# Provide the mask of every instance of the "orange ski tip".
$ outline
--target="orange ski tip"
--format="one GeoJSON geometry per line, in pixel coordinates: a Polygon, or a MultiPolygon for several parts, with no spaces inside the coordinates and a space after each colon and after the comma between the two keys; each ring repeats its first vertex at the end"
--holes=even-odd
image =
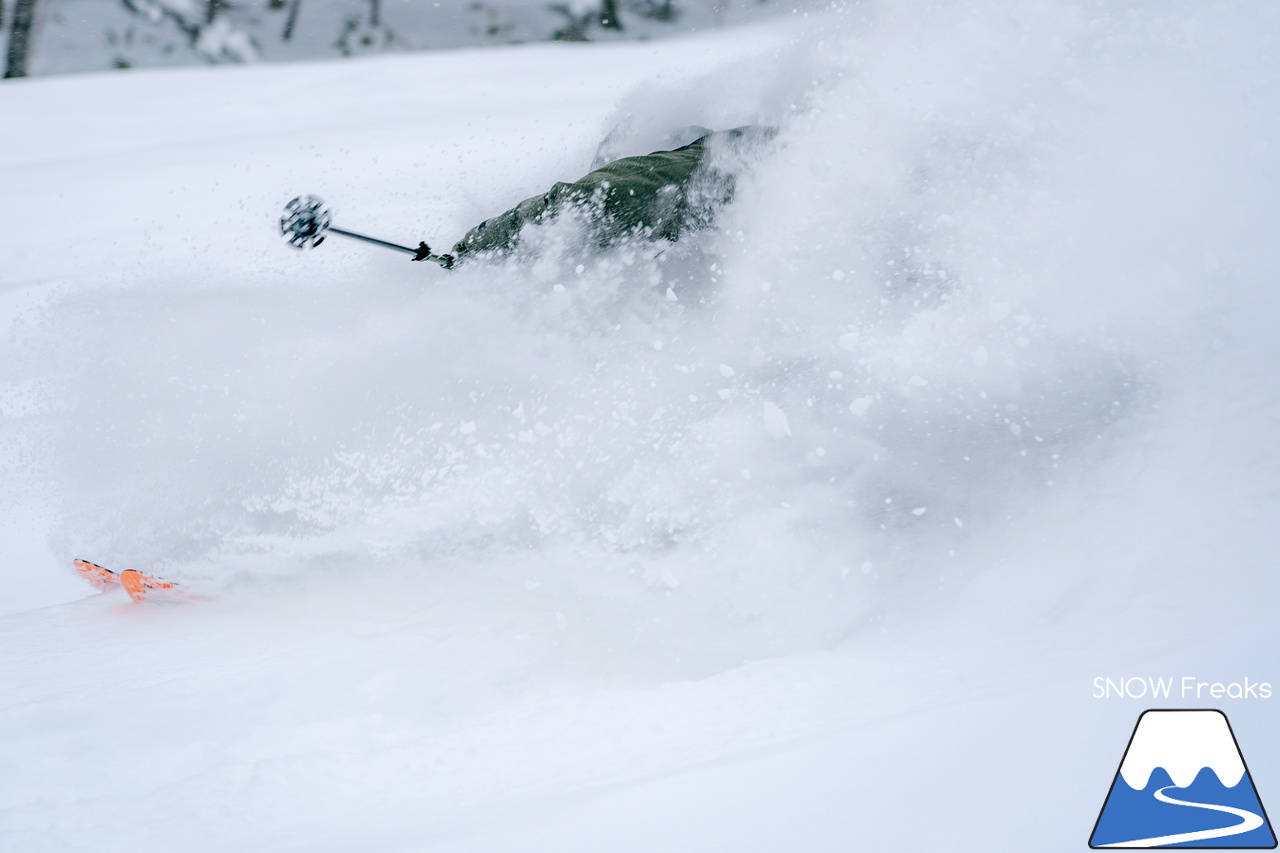
{"type": "Polygon", "coordinates": [[[120,573],[119,578],[121,584],[130,597],[135,601],[142,601],[155,592],[172,591],[176,589],[176,585],[142,573],[132,569],[126,569],[120,573]]]}
{"type": "Polygon", "coordinates": [[[100,590],[105,590],[116,583],[120,579],[115,573],[103,567],[88,561],[77,559],[72,562],[78,574],[96,588],[100,590]]]}

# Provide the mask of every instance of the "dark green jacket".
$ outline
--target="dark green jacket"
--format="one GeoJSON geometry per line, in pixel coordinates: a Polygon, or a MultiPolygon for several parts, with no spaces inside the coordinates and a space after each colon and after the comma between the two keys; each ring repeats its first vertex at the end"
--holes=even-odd
{"type": "Polygon", "coordinates": [[[599,245],[609,245],[628,238],[675,241],[685,233],[710,226],[716,209],[733,197],[733,176],[709,164],[711,146],[756,134],[760,130],[748,127],[708,134],[680,148],[616,160],[571,183],[558,182],[545,194],[524,200],[511,210],[481,223],[466,234],[452,249],[458,262],[482,252],[508,252],[517,247],[522,229],[528,224],[548,221],[571,207],[579,207],[589,215],[592,240],[599,245]]]}

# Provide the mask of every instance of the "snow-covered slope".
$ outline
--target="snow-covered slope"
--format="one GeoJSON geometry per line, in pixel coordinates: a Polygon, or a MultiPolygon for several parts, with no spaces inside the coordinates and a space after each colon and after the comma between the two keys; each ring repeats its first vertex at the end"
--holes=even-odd
{"type": "MultiPolygon", "coordinates": [[[[1157,3],[1120,16],[1045,2],[857,7],[785,30],[749,29],[662,43],[510,48],[312,65],[152,72],[5,83],[0,92],[6,135],[0,153],[0,307],[8,333],[0,342],[0,574],[1,842],[17,850],[769,850],[1078,848],[1084,843],[1140,706],[1090,699],[1095,675],[1165,674],[1274,680],[1277,347],[1274,242],[1275,16],[1266,11],[1157,3]],[[733,126],[754,121],[781,128],[694,259],[572,255],[572,226],[545,228],[538,260],[440,271],[337,239],[296,254],[272,233],[279,207],[299,191],[324,195],[342,226],[403,242],[449,243],[476,222],[589,166],[602,138],[620,155],[645,150],[680,125],[733,126]],[[204,603],[150,609],[88,592],[69,572],[72,557],[160,572],[213,597],[204,603]]],[[[1263,798],[1280,767],[1268,701],[1229,708],[1263,798]]]]}

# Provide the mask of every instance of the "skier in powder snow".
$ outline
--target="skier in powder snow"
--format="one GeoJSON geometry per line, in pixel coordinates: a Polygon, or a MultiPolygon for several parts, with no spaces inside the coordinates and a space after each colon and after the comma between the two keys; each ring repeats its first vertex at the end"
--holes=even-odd
{"type": "Polygon", "coordinates": [[[775,135],[775,128],[748,126],[717,132],[701,127],[688,127],[671,136],[671,148],[610,161],[602,154],[609,144],[608,138],[597,154],[598,167],[574,182],[558,182],[545,193],[522,201],[512,209],[480,223],[455,244],[451,254],[435,254],[425,242],[411,248],[331,226],[328,208],[315,196],[298,197],[289,202],[280,221],[281,234],[297,249],[318,246],[329,232],[407,253],[416,261],[432,261],[447,269],[472,258],[508,254],[518,248],[527,225],[548,222],[567,212],[580,213],[587,224],[588,241],[601,248],[631,240],[674,243],[687,234],[711,226],[717,210],[732,199],[735,189],[735,175],[755,148],[775,135]]]}
{"type": "Polygon", "coordinates": [[[480,223],[454,245],[445,267],[484,253],[507,253],[517,248],[525,225],[548,221],[574,207],[589,214],[591,240],[598,246],[613,245],[630,238],[675,242],[685,234],[711,226],[716,210],[732,199],[736,182],[727,160],[748,145],[770,138],[772,129],[748,126],[715,133],[705,128],[687,128],[677,134],[696,137],[676,148],[611,161],[573,182],[559,182],[542,195],[529,198],[504,213],[480,223]]]}

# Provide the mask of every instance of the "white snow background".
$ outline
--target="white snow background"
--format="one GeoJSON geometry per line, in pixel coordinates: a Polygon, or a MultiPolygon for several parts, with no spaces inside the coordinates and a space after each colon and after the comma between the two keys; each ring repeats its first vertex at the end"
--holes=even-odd
{"type": "MultiPolygon", "coordinates": [[[[0,611],[0,849],[18,851],[767,851],[1083,849],[1143,701],[1092,700],[1094,676],[1163,675],[1280,683],[1275,628],[1278,489],[1277,11],[1270,4],[862,3],[778,24],[651,43],[496,48],[312,64],[146,71],[7,82],[0,86],[0,611]],[[564,224],[530,236],[546,249],[537,261],[440,269],[340,238],[298,254],[274,234],[279,209],[300,191],[325,196],[339,225],[394,240],[446,245],[478,221],[589,167],[600,139],[639,154],[677,126],[751,123],[778,125],[693,267],[655,262],[632,250],[575,259],[564,224]],[[69,568],[73,557],[163,574],[210,599],[156,607],[90,592],[69,568]]],[[[1209,702],[1229,713],[1265,805],[1280,796],[1276,699],[1209,702]]]]}

